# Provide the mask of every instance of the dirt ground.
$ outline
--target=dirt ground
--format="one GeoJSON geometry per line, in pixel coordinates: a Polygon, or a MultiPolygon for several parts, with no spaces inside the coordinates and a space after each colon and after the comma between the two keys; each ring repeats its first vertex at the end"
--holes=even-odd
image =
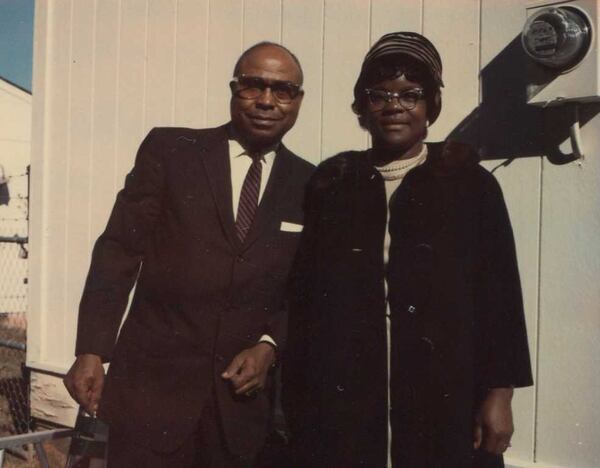
{"type": "MultiPolygon", "coordinates": [[[[50,468],[61,468],[65,467],[66,459],[66,454],[68,450],[69,439],[66,439],[61,441],[54,441],[51,443],[45,443],[44,447],[50,468]]],[[[41,466],[35,454],[30,461],[8,452],[5,455],[4,465],[1,468],[38,468],[41,466]]]]}
{"type": "MultiPolygon", "coordinates": [[[[27,408],[28,404],[27,385],[26,381],[23,377],[22,367],[25,360],[25,351],[6,346],[0,346],[0,436],[27,431],[27,408]]],[[[25,323],[21,327],[12,314],[0,314],[0,341],[25,344],[25,323]]]]}

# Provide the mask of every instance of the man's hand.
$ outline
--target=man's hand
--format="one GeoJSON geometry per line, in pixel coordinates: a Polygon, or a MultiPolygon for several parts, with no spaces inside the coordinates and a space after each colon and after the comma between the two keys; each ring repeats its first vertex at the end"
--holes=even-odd
{"type": "Polygon", "coordinates": [[[63,381],[72,398],[78,402],[90,415],[94,415],[97,410],[103,387],[104,381],[104,370],[100,356],[93,354],[82,354],[78,356],[65,377],[63,381]]]}
{"type": "Polygon", "coordinates": [[[272,345],[262,342],[251,348],[246,349],[235,356],[227,368],[221,375],[223,379],[228,380],[232,383],[236,394],[240,395],[244,394],[249,396],[255,392],[264,388],[269,370],[275,360],[275,351],[272,345]]]}
{"type": "Polygon", "coordinates": [[[474,449],[482,448],[491,453],[499,455],[503,453],[510,445],[510,440],[514,430],[511,405],[513,393],[513,388],[491,388],[483,401],[476,417],[474,432],[474,449]]]}

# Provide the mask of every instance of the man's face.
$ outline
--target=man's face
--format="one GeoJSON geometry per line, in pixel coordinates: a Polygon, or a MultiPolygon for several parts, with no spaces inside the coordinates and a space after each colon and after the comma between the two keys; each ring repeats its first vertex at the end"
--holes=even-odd
{"type": "MultiPolygon", "coordinates": [[[[242,145],[253,150],[260,150],[278,143],[285,134],[295,123],[303,97],[302,91],[289,102],[281,102],[271,87],[267,87],[257,97],[249,99],[239,96],[240,83],[231,82],[232,95],[230,106],[231,120],[237,137],[242,145]]],[[[289,83],[301,85],[301,73],[296,63],[286,51],[278,47],[269,45],[253,50],[244,58],[239,67],[238,78],[243,76],[270,85],[276,86],[282,83],[289,83]]]]}

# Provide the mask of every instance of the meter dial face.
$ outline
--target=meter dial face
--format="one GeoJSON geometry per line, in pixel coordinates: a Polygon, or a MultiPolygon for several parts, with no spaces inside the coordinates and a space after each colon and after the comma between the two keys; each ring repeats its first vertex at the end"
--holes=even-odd
{"type": "Polygon", "coordinates": [[[556,29],[549,22],[541,20],[532,22],[530,33],[527,38],[529,48],[538,56],[543,57],[551,56],[556,53],[558,42],[558,35],[556,29]]]}
{"type": "Polygon", "coordinates": [[[566,70],[573,67],[583,59],[591,44],[591,27],[588,17],[580,10],[574,7],[542,8],[529,17],[525,25],[522,35],[522,44],[527,54],[535,61],[544,66],[555,69],[566,70]]]}

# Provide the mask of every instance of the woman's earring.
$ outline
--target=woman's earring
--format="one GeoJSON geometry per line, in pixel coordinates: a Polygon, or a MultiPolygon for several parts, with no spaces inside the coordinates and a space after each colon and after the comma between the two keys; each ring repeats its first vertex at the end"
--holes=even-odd
{"type": "Polygon", "coordinates": [[[425,125],[426,129],[427,128],[430,126],[430,123],[428,119],[427,118],[425,125]]]}

